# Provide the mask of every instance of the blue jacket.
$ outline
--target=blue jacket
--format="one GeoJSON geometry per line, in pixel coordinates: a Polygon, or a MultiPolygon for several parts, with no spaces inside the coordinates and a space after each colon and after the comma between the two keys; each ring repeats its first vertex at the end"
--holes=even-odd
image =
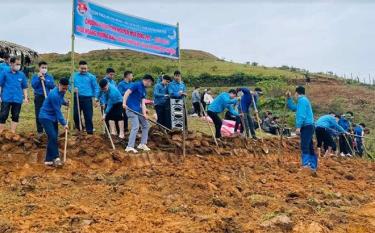
{"type": "Polygon", "coordinates": [[[237,116],[239,115],[237,111],[234,110],[233,105],[237,103],[237,100],[235,99],[231,99],[229,93],[225,92],[223,92],[215,98],[211,104],[209,105],[208,110],[216,113],[220,113],[224,111],[226,107],[229,110],[232,115],[237,116]]]}
{"type": "Polygon", "coordinates": [[[117,88],[116,86],[110,85],[109,86],[108,91],[103,94],[103,97],[104,101],[107,105],[106,110],[105,108],[105,113],[108,114],[111,109],[112,109],[113,105],[118,103],[122,103],[123,99],[122,95],[121,94],[117,88]]]}
{"type": "Polygon", "coordinates": [[[310,125],[314,125],[314,118],[311,104],[309,100],[306,96],[299,96],[297,101],[297,105],[295,105],[294,100],[293,102],[292,98],[288,98],[287,105],[289,109],[296,112],[296,128],[300,128],[304,126],[310,125]]]}
{"type": "MultiPolygon", "coordinates": [[[[99,88],[99,91],[96,96],[96,100],[97,99],[99,100],[101,105],[105,105],[106,103],[104,95],[102,94],[104,94],[99,88]]],[[[116,83],[117,82],[111,79],[106,76],[107,77],[102,78],[108,81],[106,82],[108,82],[111,87],[111,85],[113,86],[117,89],[116,83]]]]}
{"type": "Polygon", "coordinates": [[[179,92],[181,91],[185,93],[186,93],[186,87],[183,81],[179,82],[179,83],[174,80],[168,86],[168,92],[171,98],[176,99],[182,99],[183,95],[182,97],[179,92]]]}
{"type": "Polygon", "coordinates": [[[345,130],[336,122],[336,118],[334,116],[330,115],[324,115],[319,118],[316,123],[316,127],[322,127],[320,128],[330,129],[336,131],[337,131],[340,133],[345,133],[345,130]]]}
{"type": "Polygon", "coordinates": [[[117,85],[119,92],[120,90],[121,95],[123,96],[127,90],[131,87],[132,82],[127,82],[123,80],[120,83],[119,81],[118,87],[117,85]]]}
{"type": "MultiPolygon", "coordinates": [[[[31,81],[31,85],[34,90],[34,95],[44,95],[42,84],[38,74],[34,74],[31,81]]],[[[47,73],[46,75],[45,73],[45,82],[44,80],[47,96],[49,93],[51,89],[55,88],[54,80],[53,76],[47,73]]]]}
{"type": "Polygon", "coordinates": [[[64,97],[65,93],[59,92],[59,88],[55,87],[48,95],[42,106],[40,110],[39,117],[41,119],[46,119],[50,120],[54,122],[60,122],[60,124],[64,126],[67,124],[61,111],[61,105],[65,105],[66,103],[64,99],[64,97]]]}
{"type": "Polygon", "coordinates": [[[349,132],[351,124],[350,121],[349,121],[343,117],[341,117],[338,122],[339,125],[347,132],[349,132]]]}
{"type": "Polygon", "coordinates": [[[10,70],[9,70],[0,74],[0,86],[2,87],[1,96],[3,102],[11,102],[18,103],[22,104],[24,99],[23,90],[27,88],[28,86],[27,79],[23,72],[19,71],[18,71],[14,73],[10,70]]]}
{"type": "Polygon", "coordinates": [[[357,142],[362,142],[362,137],[360,136],[363,136],[363,130],[362,126],[358,125],[356,125],[356,127],[354,129],[354,133],[356,142],[359,143],[357,142]]]}
{"type": "Polygon", "coordinates": [[[0,64],[0,75],[2,72],[9,71],[10,71],[11,67],[10,69],[10,65],[4,62],[0,64]]]}
{"type": "Polygon", "coordinates": [[[258,96],[259,95],[254,94],[254,95],[250,93],[250,89],[246,88],[240,88],[240,91],[242,91],[243,95],[241,98],[240,105],[239,103],[238,108],[239,112],[248,113],[249,113],[251,107],[254,107],[253,103],[252,96],[254,97],[255,105],[257,104],[258,96]],[[241,106],[241,110],[240,108],[241,106]]]}
{"type": "Polygon", "coordinates": [[[143,100],[146,96],[146,89],[142,81],[136,81],[138,82],[133,82],[130,88],[129,88],[132,92],[129,96],[127,100],[127,106],[134,111],[141,113],[142,107],[141,109],[142,102],[142,98],[143,100]]]}
{"type": "Polygon", "coordinates": [[[86,97],[97,97],[97,96],[99,92],[99,87],[95,76],[92,74],[88,72],[84,74],[82,74],[78,72],[76,72],[73,77],[74,77],[74,88],[78,88],[78,92],[79,96],[86,97]]]}
{"type": "Polygon", "coordinates": [[[153,93],[154,99],[154,106],[163,105],[168,101],[169,97],[164,96],[168,94],[168,85],[164,85],[160,82],[155,85],[153,93]]]}

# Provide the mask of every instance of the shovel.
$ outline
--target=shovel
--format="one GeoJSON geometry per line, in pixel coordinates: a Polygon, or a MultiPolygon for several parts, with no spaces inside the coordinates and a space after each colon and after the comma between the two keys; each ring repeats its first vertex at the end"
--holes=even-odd
{"type": "MultiPolygon", "coordinates": [[[[68,136],[68,130],[65,130],[65,140],[64,149],[63,160],[64,164],[66,162],[67,152],[68,136]]],[[[67,125],[69,125],[68,122],[69,122],[69,118],[70,114],[69,106],[68,104],[67,111],[67,122],[66,120],[67,125]]]]}
{"type": "MultiPolygon", "coordinates": [[[[253,104],[256,115],[257,120],[259,129],[260,129],[260,132],[264,132],[262,128],[260,123],[260,119],[258,111],[254,98],[255,97],[251,94],[253,104]]],[[[267,145],[264,142],[264,140],[262,136],[261,138],[262,144],[262,148],[265,153],[267,154],[269,153],[269,149],[267,145]]]]}
{"type": "Polygon", "coordinates": [[[201,108],[206,118],[206,121],[210,130],[215,143],[218,148],[218,143],[216,137],[210,124],[207,118],[208,116],[204,108],[203,107],[202,103],[200,103],[201,108]]]}
{"type": "MultiPolygon", "coordinates": [[[[165,130],[169,132],[172,132],[172,130],[168,128],[153,120],[149,119],[147,119],[148,121],[156,125],[165,130]]],[[[139,116],[144,117],[143,115],[133,110],[128,107],[126,109],[130,111],[139,116]]]]}
{"type": "MultiPolygon", "coordinates": [[[[114,144],[109,130],[107,125],[105,121],[103,121],[105,129],[105,131],[106,131],[111,143],[112,149],[114,150],[116,149],[114,144]]],[[[101,112],[102,116],[104,115],[104,111],[102,109],[101,112]]]]}

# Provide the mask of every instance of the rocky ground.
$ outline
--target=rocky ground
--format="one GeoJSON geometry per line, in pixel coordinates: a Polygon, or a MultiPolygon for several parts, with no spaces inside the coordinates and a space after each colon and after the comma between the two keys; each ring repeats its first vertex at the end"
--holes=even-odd
{"type": "Polygon", "coordinates": [[[6,132],[0,135],[0,233],[21,232],[208,232],[375,232],[375,163],[360,159],[329,158],[320,160],[320,167],[317,178],[299,168],[298,141],[284,139],[282,143],[269,139],[262,142],[247,142],[241,139],[229,139],[216,148],[209,136],[191,132],[188,136],[186,157],[181,156],[181,135],[176,134],[167,136],[154,128],[151,133],[151,146],[154,150],[136,157],[125,154],[119,143],[115,152],[110,149],[108,140],[100,136],[70,136],[67,164],[61,169],[49,169],[42,165],[44,153],[43,142],[37,142],[32,134],[19,136],[6,132]]]}

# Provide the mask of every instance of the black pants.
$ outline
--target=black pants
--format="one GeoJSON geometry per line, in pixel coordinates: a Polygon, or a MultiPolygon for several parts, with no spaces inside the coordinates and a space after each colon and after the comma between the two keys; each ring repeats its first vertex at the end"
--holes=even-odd
{"type": "Polygon", "coordinates": [[[35,116],[37,131],[39,133],[43,133],[43,127],[41,123],[40,124],[39,116],[40,110],[42,106],[45,99],[44,95],[35,95],[34,102],[35,112],[35,116]]]}
{"type": "Polygon", "coordinates": [[[206,104],[203,100],[201,103],[203,108],[202,111],[202,114],[204,114],[204,111],[203,110],[206,110],[206,104]]]}
{"type": "Polygon", "coordinates": [[[248,137],[250,136],[249,133],[249,129],[251,134],[251,135],[254,139],[256,136],[256,134],[253,120],[250,115],[249,113],[245,113],[243,117],[243,121],[245,125],[245,128],[242,124],[242,121],[240,116],[236,117],[236,122],[234,130],[236,133],[238,128],[240,125],[240,132],[243,133],[244,129],[246,129],[245,132],[248,137]]]}
{"type": "Polygon", "coordinates": [[[157,122],[162,125],[170,129],[171,127],[171,116],[169,106],[169,104],[167,103],[160,105],[155,105],[155,109],[157,116],[157,122]]]}
{"type": "MultiPolygon", "coordinates": [[[[89,134],[93,134],[93,108],[92,97],[86,97],[80,96],[79,98],[80,112],[83,112],[83,116],[85,121],[86,132],[89,134]]],[[[79,129],[79,119],[78,112],[77,99],[75,94],[74,109],[74,120],[76,129],[79,129]]]]}
{"type": "Polygon", "coordinates": [[[317,142],[317,147],[320,148],[324,145],[324,150],[327,150],[329,146],[330,147],[333,149],[336,147],[335,143],[331,135],[330,134],[329,130],[326,129],[321,127],[317,127],[315,130],[317,142]]]}
{"type": "Polygon", "coordinates": [[[10,111],[11,113],[13,122],[18,122],[19,120],[19,116],[21,109],[22,104],[18,103],[10,102],[1,102],[0,119],[0,124],[5,124],[6,120],[8,119],[9,113],[10,111]]]}
{"type": "Polygon", "coordinates": [[[350,137],[345,135],[340,135],[339,138],[340,152],[346,154],[350,154],[352,153],[351,146],[352,141],[350,137]]]}
{"type": "Polygon", "coordinates": [[[198,114],[199,118],[201,115],[200,103],[199,102],[195,102],[193,103],[194,113],[198,114]]]}
{"type": "Polygon", "coordinates": [[[207,113],[208,115],[212,120],[215,126],[215,132],[216,132],[215,134],[216,138],[221,138],[221,133],[222,121],[218,115],[219,114],[211,111],[208,111],[207,113]]]}

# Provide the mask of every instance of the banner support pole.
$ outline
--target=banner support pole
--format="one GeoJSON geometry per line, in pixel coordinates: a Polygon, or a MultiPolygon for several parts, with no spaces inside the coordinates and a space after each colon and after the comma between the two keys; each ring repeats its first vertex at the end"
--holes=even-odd
{"type": "MultiPolygon", "coordinates": [[[[75,58],[75,40],[74,29],[75,13],[74,15],[75,7],[75,0],[72,0],[72,25],[71,44],[71,70],[70,68],[71,74],[70,82],[71,88],[71,99],[70,104],[74,106],[74,82],[74,76],[75,58]]],[[[74,107],[72,107],[70,108],[71,112],[69,122],[70,123],[69,126],[71,128],[73,127],[74,111],[74,107]]]]}
{"type": "MultiPolygon", "coordinates": [[[[185,160],[186,154],[186,134],[187,126],[186,128],[187,122],[187,115],[186,102],[186,98],[183,98],[183,109],[184,107],[183,116],[183,129],[182,133],[183,139],[183,143],[182,147],[183,151],[183,157],[185,160]]],[[[178,63],[178,69],[181,73],[181,57],[180,40],[180,35],[179,22],[177,22],[177,27],[178,45],[178,56],[179,54],[178,63]]]]}

